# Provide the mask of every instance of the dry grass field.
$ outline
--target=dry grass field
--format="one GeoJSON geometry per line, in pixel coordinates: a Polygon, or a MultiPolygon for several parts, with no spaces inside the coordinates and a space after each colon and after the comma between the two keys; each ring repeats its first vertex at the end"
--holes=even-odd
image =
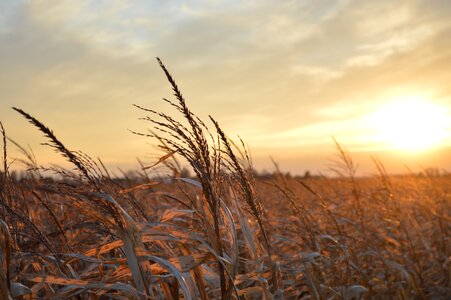
{"type": "Polygon", "coordinates": [[[62,155],[73,165],[73,169],[39,166],[30,150],[21,148],[28,170],[26,178],[15,180],[9,173],[8,147],[21,147],[6,139],[4,130],[4,163],[0,186],[0,216],[2,220],[0,242],[0,299],[344,299],[449,299],[451,295],[450,260],[451,176],[425,174],[387,175],[382,164],[375,160],[375,176],[371,178],[356,178],[355,166],[349,153],[337,144],[336,177],[289,177],[279,171],[270,176],[258,176],[252,172],[251,162],[243,143],[230,141],[215,119],[201,120],[191,112],[171,75],[159,62],[174,91],[174,100],[166,100],[174,110],[173,116],[142,107],[137,108],[151,129],[147,132],[138,134],[158,142],[165,153],[155,166],[144,166],[132,176],[114,176],[100,162],[81,152],[69,150],[50,129],[27,112],[14,109],[45,135],[49,146],[62,155]],[[172,171],[172,176],[155,176],[154,168],[164,166],[172,171]],[[185,161],[194,177],[186,177],[178,161],[185,161]],[[57,175],[54,179],[44,177],[49,171],[57,175]]]}

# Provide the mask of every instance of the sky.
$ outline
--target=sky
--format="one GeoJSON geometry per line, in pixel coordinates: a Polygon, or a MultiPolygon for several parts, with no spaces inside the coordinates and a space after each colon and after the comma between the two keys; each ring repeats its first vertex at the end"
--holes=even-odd
{"type": "MultiPolygon", "coordinates": [[[[325,172],[336,154],[332,137],[353,154],[364,174],[372,173],[371,156],[379,157],[390,172],[402,172],[407,164],[410,168],[435,167],[451,170],[451,1],[442,0],[394,0],[366,1],[338,0],[282,1],[270,0],[248,1],[88,1],[34,1],[2,0],[0,4],[0,118],[9,136],[22,145],[30,145],[42,165],[64,164],[64,160],[47,147],[40,145],[46,139],[10,107],[19,107],[43,122],[71,149],[84,151],[93,157],[100,157],[109,167],[136,168],[136,157],[150,163],[161,154],[155,148],[155,142],[132,134],[129,130],[145,132],[150,125],[138,119],[144,115],[131,105],[135,104],[176,115],[161,98],[171,96],[170,87],[155,59],[160,57],[177,81],[191,109],[203,119],[212,114],[231,138],[242,137],[250,147],[256,169],[273,171],[271,156],[283,170],[301,174],[305,171],[325,172]]],[[[8,152],[12,158],[21,156],[11,145],[8,152]]]]}

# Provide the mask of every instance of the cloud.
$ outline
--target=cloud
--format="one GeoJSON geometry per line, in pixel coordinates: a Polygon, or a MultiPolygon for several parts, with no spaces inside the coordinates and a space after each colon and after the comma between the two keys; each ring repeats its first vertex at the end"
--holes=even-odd
{"type": "Polygon", "coordinates": [[[306,75],[306,76],[322,81],[328,81],[328,80],[340,77],[342,73],[340,71],[332,70],[322,67],[314,67],[302,65],[296,65],[292,67],[293,72],[300,74],[306,75]]]}
{"type": "MultiPolygon", "coordinates": [[[[161,56],[175,77],[194,111],[204,117],[212,113],[232,136],[239,133],[259,149],[274,144],[271,139],[278,138],[283,148],[289,132],[291,140],[298,136],[299,144],[324,145],[335,130],[352,132],[354,119],[372,108],[384,98],[401,91],[431,91],[434,95],[445,97],[451,95],[449,86],[451,62],[451,23],[448,17],[451,12],[449,1],[316,1],[165,1],[1,1],[0,14],[0,117],[22,141],[42,141],[38,136],[8,109],[13,105],[23,107],[48,122],[73,145],[117,161],[129,159],[124,153],[139,155],[148,150],[141,150],[145,142],[139,142],[127,133],[126,128],[145,128],[145,124],[135,121],[139,114],[131,108],[132,102],[163,110],[167,109],[159,99],[172,93],[154,60],[155,56],[161,56]]],[[[348,142],[353,143],[351,133],[348,142]]]]}

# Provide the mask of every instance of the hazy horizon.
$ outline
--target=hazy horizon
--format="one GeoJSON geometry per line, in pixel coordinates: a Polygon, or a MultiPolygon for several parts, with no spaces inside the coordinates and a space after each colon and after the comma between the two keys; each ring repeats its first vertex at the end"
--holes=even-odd
{"type": "MultiPolygon", "coordinates": [[[[144,115],[131,105],[135,104],[176,115],[161,98],[173,95],[155,58],[160,57],[174,76],[191,109],[203,119],[213,115],[231,138],[241,137],[249,145],[257,170],[273,170],[271,157],[280,164],[281,170],[295,174],[326,172],[336,152],[332,136],[353,155],[362,175],[375,173],[370,157],[379,157],[390,173],[404,173],[406,165],[416,171],[430,167],[451,171],[451,91],[449,87],[451,76],[451,3],[446,1],[306,1],[280,3],[276,1],[192,1],[186,2],[130,1],[6,1],[0,3],[0,118],[9,136],[22,145],[32,147],[40,164],[64,163],[64,159],[40,143],[46,142],[42,134],[10,108],[19,107],[46,124],[71,150],[81,150],[93,157],[99,157],[112,168],[132,169],[137,167],[136,157],[151,165],[161,153],[152,146],[156,142],[133,134],[129,130],[145,132],[150,125],[137,119],[144,115]]],[[[10,144],[8,149],[11,159],[20,155],[10,144]]]]}

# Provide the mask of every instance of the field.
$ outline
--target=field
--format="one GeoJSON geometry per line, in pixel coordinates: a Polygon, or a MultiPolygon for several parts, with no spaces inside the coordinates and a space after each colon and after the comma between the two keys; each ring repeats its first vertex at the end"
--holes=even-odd
{"type": "Polygon", "coordinates": [[[444,174],[408,174],[401,176],[388,176],[380,162],[375,160],[376,177],[358,179],[351,155],[337,143],[336,177],[291,177],[278,170],[270,176],[259,176],[255,173],[243,142],[231,142],[214,118],[205,123],[191,112],[171,75],[159,62],[174,91],[175,100],[165,100],[175,109],[172,116],[138,106],[151,127],[150,133],[135,133],[159,143],[164,153],[154,166],[144,166],[132,175],[113,176],[100,160],[94,160],[82,152],[67,149],[51,130],[31,115],[19,108],[14,109],[44,134],[50,146],[73,164],[73,169],[39,166],[29,150],[7,139],[3,129],[4,171],[1,178],[1,246],[0,298],[49,299],[73,298],[78,299],[450,299],[450,250],[451,176],[444,174]],[[23,153],[23,162],[29,170],[25,178],[15,179],[8,171],[8,147],[19,147],[23,153]],[[153,169],[164,166],[171,171],[172,176],[157,176],[153,169]],[[190,167],[191,177],[183,168],[183,161],[190,167]],[[58,176],[51,178],[45,176],[50,172],[58,176]]]}

